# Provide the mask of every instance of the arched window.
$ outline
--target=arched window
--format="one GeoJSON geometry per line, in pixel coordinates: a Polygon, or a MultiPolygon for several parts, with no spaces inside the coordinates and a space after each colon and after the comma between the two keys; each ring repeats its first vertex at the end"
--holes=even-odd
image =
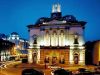
{"type": "Polygon", "coordinates": [[[59,40],[59,44],[60,46],[64,46],[65,42],[64,30],[61,30],[60,33],[59,40]]]}
{"type": "Polygon", "coordinates": [[[54,30],[52,31],[51,40],[51,46],[57,46],[57,34],[56,30],[54,30]]]}
{"type": "Polygon", "coordinates": [[[47,47],[48,46],[50,45],[50,35],[49,31],[46,31],[45,42],[47,47]]]}
{"type": "Polygon", "coordinates": [[[80,34],[76,33],[74,35],[74,44],[79,44],[78,39],[79,35],[80,34]]]}
{"type": "Polygon", "coordinates": [[[37,44],[37,35],[35,34],[32,36],[34,41],[33,44],[37,44]]]}
{"type": "Polygon", "coordinates": [[[54,46],[57,46],[57,32],[55,31],[53,31],[53,34],[54,46]]]}

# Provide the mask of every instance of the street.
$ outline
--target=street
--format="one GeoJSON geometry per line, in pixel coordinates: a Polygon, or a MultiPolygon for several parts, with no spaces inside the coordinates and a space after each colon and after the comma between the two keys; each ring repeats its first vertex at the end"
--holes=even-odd
{"type": "MultiPolygon", "coordinates": [[[[15,61],[11,62],[7,62],[3,63],[7,66],[5,67],[0,67],[0,75],[21,75],[22,71],[25,69],[31,68],[42,71],[46,74],[44,75],[51,75],[51,71],[57,68],[61,68],[58,66],[48,66],[48,67],[46,70],[44,65],[36,64],[20,63],[22,62],[19,61],[15,61]]],[[[91,70],[94,70],[94,66],[71,66],[61,65],[63,66],[59,65],[62,67],[67,70],[75,71],[76,70],[79,68],[83,67],[91,70]]]]}

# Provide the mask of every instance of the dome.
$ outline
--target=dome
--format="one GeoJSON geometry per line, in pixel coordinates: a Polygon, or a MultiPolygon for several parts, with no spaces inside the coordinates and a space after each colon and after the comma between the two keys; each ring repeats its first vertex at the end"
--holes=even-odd
{"type": "Polygon", "coordinates": [[[36,23],[37,24],[42,24],[44,22],[49,22],[50,20],[50,18],[42,17],[38,19],[36,23]]]}
{"type": "Polygon", "coordinates": [[[20,35],[16,32],[12,32],[11,35],[20,35]]]}
{"type": "Polygon", "coordinates": [[[0,34],[0,38],[6,38],[8,37],[4,34],[0,34]]]}
{"type": "Polygon", "coordinates": [[[67,15],[63,17],[63,20],[70,21],[77,21],[75,17],[72,15],[67,15]]]}

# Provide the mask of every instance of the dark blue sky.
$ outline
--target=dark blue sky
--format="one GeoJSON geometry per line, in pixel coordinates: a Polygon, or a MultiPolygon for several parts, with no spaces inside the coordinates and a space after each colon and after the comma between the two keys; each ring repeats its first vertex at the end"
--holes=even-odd
{"type": "MultiPolygon", "coordinates": [[[[26,38],[28,38],[29,35],[28,34],[27,27],[25,27],[29,24],[34,24],[38,18],[43,17],[49,17],[51,12],[52,4],[58,1],[58,0],[0,0],[0,33],[4,33],[9,35],[12,32],[17,32],[19,33],[21,37],[26,38]]],[[[63,16],[64,15],[74,15],[78,20],[82,20],[87,22],[85,30],[85,37],[86,41],[89,41],[96,40],[100,39],[100,26],[99,28],[100,24],[100,0],[59,0],[60,5],[61,3],[61,8],[63,16]]]]}

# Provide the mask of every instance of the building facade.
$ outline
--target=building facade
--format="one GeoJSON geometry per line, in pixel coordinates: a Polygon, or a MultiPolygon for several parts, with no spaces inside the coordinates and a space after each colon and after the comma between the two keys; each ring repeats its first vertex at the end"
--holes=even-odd
{"type": "Polygon", "coordinates": [[[96,41],[94,45],[93,56],[93,64],[100,65],[100,40],[98,41],[96,41]]]}
{"type": "Polygon", "coordinates": [[[29,44],[28,40],[21,38],[17,32],[12,32],[8,38],[9,41],[15,44],[14,48],[14,52],[12,57],[15,57],[15,60],[21,60],[21,58],[27,58],[27,53],[28,55],[27,47],[28,49],[29,44]]]}
{"type": "Polygon", "coordinates": [[[19,34],[15,32],[13,32],[8,36],[4,34],[0,34],[0,52],[1,58],[0,56],[1,60],[1,61],[14,60],[22,60],[19,58],[27,58],[28,51],[27,50],[27,49],[29,45],[29,43],[26,39],[20,38],[19,34]]]}
{"type": "Polygon", "coordinates": [[[28,52],[29,54],[28,59],[30,64],[31,63],[40,63],[42,64],[47,63],[51,65],[62,64],[81,65],[85,65],[85,49],[83,45],[84,45],[84,30],[86,22],[82,21],[78,21],[73,15],[70,15],[62,16],[61,8],[60,4],[54,4],[52,8],[52,12],[50,17],[43,17],[37,20],[37,22],[33,25],[29,25],[27,26],[28,28],[30,40],[30,44],[28,52]]]}
{"type": "Polygon", "coordinates": [[[16,48],[20,50],[24,50],[28,48],[28,40],[21,38],[18,33],[14,32],[12,32],[8,38],[9,41],[15,43],[16,48]]]}
{"type": "Polygon", "coordinates": [[[0,39],[0,61],[3,61],[1,62],[6,61],[10,61],[10,58],[12,54],[13,49],[15,44],[6,40],[0,39]]]}

